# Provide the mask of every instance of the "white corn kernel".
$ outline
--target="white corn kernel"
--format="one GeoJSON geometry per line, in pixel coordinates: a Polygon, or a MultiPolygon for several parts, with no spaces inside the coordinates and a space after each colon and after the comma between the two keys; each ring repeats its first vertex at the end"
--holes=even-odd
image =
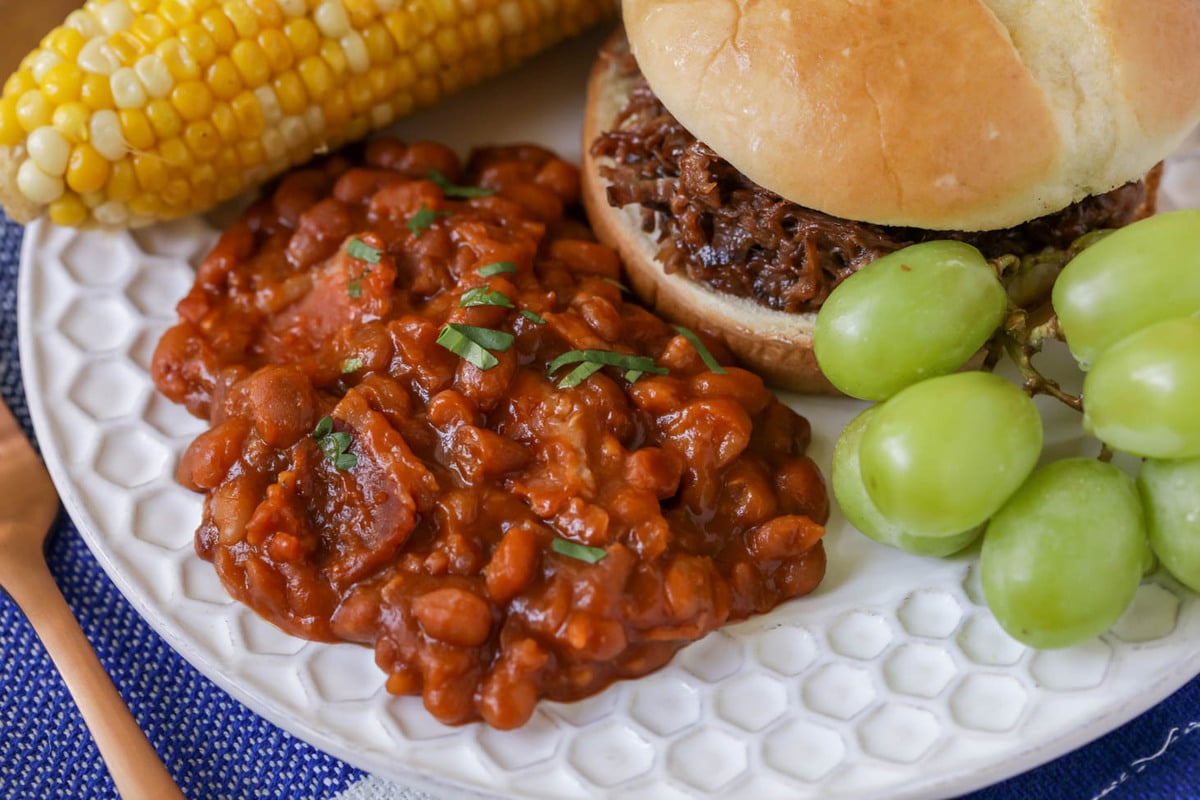
{"type": "Polygon", "coordinates": [[[160,56],[156,54],[147,54],[138,59],[134,66],[136,74],[149,95],[154,98],[161,98],[166,96],[173,90],[174,82],[172,75],[160,56]]]}
{"type": "Polygon", "coordinates": [[[76,30],[89,40],[101,34],[102,30],[99,24],[91,12],[85,9],[76,9],[67,16],[64,22],[64,26],[76,30]]]}
{"type": "Polygon", "coordinates": [[[313,20],[322,34],[328,38],[339,39],[351,30],[348,16],[340,0],[325,0],[313,11],[313,20]]]}
{"type": "Polygon", "coordinates": [[[124,67],[119,69],[111,75],[110,82],[111,91],[117,108],[142,108],[147,102],[146,91],[137,74],[132,68],[124,67]]]}
{"type": "Polygon", "coordinates": [[[132,11],[124,0],[110,0],[109,2],[94,9],[94,13],[105,34],[110,35],[129,29],[135,18],[132,11]]]}
{"type": "Polygon", "coordinates": [[[123,136],[119,118],[116,112],[110,109],[102,109],[93,113],[89,125],[89,131],[91,143],[98,153],[106,159],[114,162],[124,157],[129,150],[123,136]]]}
{"type": "Polygon", "coordinates": [[[30,159],[44,172],[52,176],[62,176],[65,172],[70,154],[70,145],[59,131],[50,126],[43,126],[30,133],[25,142],[30,159]]]}
{"type": "Polygon", "coordinates": [[[269,127],[262,135],[261,141],[263,146],[264,152],[269,160],[277,160],[286,156],[287,148],[287,144],[280,130],[276,127],[269,127]]]}
{"type": "Polygon", "coordinates": [[[94,208],[92,212],[94,218],[103,225],[113,227],[120,227],[125,225],[129,218],[129,212],[124,203],[110,200],[94,208]]]}
{"type": "Polygon", "coordinates": [[[93,210],[108,201],[106,195],[101,191],[83,193],[80,198],[88,209],[93,210]]]}
{"type": "Polygon", "coordinates": [[[62,58],[56,52],[49,50],[40,50],[30,58],[28,66],[35,81],[40,85],[43,81],[45,76],[48,71],[62,62],[62,58]]]}
{"type": "Polygon", "coordinates": [[[381,103],[374,106],[370,109],[370,116],[372,127],[378,129],[388,125],[395,119],[395,112],[391,105],[386,103],[381,103]]]}
{"type": "Polygon", "coordinates": [[[305,0],[276,0],[284,16],[289,19],[303,16],[307,10],[305,0]]]}
{"type": "Polygon", "coordinates": [[[120,65],[114,61],[110,51],[102,38],[94,38],[83,45],[76,59],[78,65],[83,71],[103,75],[111,75],[120,65]]]}
{"type": "Polygon", "coordinates": [[[284,116],[276,94],[270,84],[264,84],[253,91],[260,104],[260,110],[267,126],[271,127],[277,125],[284,116]]]}
{"type": "Polygon", "coordinates": [[[348,67],[351,73],[358,74],[364,73],[370,68],[370,56],[362,37],[357,31],[352,31],[341,38],[340,45],[346,57],[348,67]]]}
{"type": "Polygon", "coordinates": [[[61,177],[49,175],[38,167],[32,159],[26,159],[17,170],[17,186],[20,192],[29,200],[38,204],[48,204],[59,198],[64,192],[64,182],[61,177]]]}
{"type": "Polygon", "coordinates": [[[298,116],[291,116],[283,119],[279,124],[278,129],[288,150],[299,148],[305,145],[308,135],[308,130],[302,118],[298,116]]]}

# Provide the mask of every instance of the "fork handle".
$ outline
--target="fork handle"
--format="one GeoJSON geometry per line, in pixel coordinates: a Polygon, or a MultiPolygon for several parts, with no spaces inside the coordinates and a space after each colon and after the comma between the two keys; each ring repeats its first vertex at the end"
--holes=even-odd
{"type": "Polygon", "coordinates": [[[96,655],[48,570],[28,570],[18,578],[9,577],[4,587],[27,616],[61,675],[94,739],[123,800],[185,800],[183,795],[134,718],[96,655]]]}

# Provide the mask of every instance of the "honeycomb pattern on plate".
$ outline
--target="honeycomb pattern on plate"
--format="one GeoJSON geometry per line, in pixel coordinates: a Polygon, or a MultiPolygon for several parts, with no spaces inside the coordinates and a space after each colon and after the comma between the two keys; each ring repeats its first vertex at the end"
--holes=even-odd
{"type": "MultiPolygon", "coordinates": [[[[248,705],[323,749],[369,770],[404,782],[526,797],[754,797],[902,798],[963,791],[1022,770],[1098,734],[1167,693],[1200,669],[1200,602],[1160,572],[1146,579],[1126,615],[1104,636],[1063,651],[1034,653],[1005,635],[983,605],[972,554],[943,561],[922,560],[876,546],[834,516],[829,530],[830,574],[818,593],[707,637],[684,651],[663,671],[575,704],[544,703],[526,728],[503,734],[477,725],[448,729],[429,718],[418,699],[389,697],[368,650],[347,645],[317,645],[290,638],[227,598],[209,565],[195,558],[190,545],[201,502],[171,479],[177,457],[202,424],[155,394],[145,371],[153,348],[216,233],[191,219],[130,234],[67,231],[35,223],[26,234],[20,300],[26,384],[43,448],[74,518],[116,582],[149,621],[200,669],[248,705]]],[[[834,437],[859,407],[847,401],[794,400],[815,425],[814,456],[827,467],[834,437]]],[[[1165,205],[1186,205],[1200,199],[1200,150],[1194,140],[1167,172],[1165,205]]],[[[1047,411],[1048,437],[1058,454],[1078,443],[1072,418],[1047,411]]]]}

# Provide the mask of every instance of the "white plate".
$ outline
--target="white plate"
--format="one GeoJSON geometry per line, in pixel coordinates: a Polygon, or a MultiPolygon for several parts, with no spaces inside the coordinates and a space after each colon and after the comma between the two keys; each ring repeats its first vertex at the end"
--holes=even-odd
{"type": "MultiPolygon", "coordinates": [[[[1020,772],[1103,734],[1158,701],[1200,671],[1200,601],[1160,573],[1143,582],[1130,612],[1110,632],[1078,647],[1056,652],[1032,652],[1002,634],[980,599],[972,554],[941,561],[920,559],[878,546],[852,530],[836,512],[828,527],[829,574],[816,594],[712,635],[684,651],[662,671],[575,704],[543,703],[530,723],[518,732],[497,732],[479,725],[449,729],[433,721],[415,698],[390,698],[368,649],[308,643],[288,637],[226,597],[210,565],[193,555],[192,535],[200,515],[201,499],[173,483],[175,459],[202,424],[154,393],[146,368],[158,337],[174,320],[174,303],[191,286],[192,266],[216,238],[208,224],[194,218],[132,234],[81,233],[36,223],[26,231],[19,289],[21,351],[26,389],[40,442],[65,504],[107,573],[143,616],[200,671],[280,727],[365,770],[437,792],[530,797],[718,797],[928,798],[958,794],[1020,772]]],[[[452,100],[399,126],[406,139],[439,138],[456,145],[526,140],[542,142],[577,160],[583,77],[599,38],[593,35],[560,48],[515,73],[452,100]]],[[[814,425],[813,456],[827,469],[833,440],[860,404],[827,399],[791,398],[814,425]]],[[[1168,173],[1167,195],[1176,205],[1200,201],[1200,146],[1168,173]]],[[[1059,456],[1080,444],[1073,413],[1045,404],[1049,451],[1059,456]]]]}

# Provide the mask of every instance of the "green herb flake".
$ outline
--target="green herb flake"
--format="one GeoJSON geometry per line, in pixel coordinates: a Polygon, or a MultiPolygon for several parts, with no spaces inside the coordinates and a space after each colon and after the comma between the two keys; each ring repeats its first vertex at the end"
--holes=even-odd
{"type": "Polygon", "coordinates": [[[691,343],[706,366],[712,372],[718,374],[727,374],[726,369],[719,364],[711,353],[696,334],[687,327],[676,325],[675,329],[691,343]]]}
{"type": "Polygon", "coordinates": [[[463,198],[486,197],[496,194],[494,190],[483,187],[455,185],[438,170],[432,168],[427,175],[427,179],[442,189],[445,196],[449,198],[463,198]]]}
{"type": "Polygon", "coordinates": [[[379,263],[382,254],[381,250],[370,245],[355,237],[350,240],[347,246],[347,253],[352,257],[373,264],[379,263]]]}
{"type": "Polygon", "coordinates": [[[445,211],[437,211],[428,207],[423,201],[419,208],[407,222],[406,226],[415,238],[420,238],[424,232],[429,228],[438,217],[445,216],[449,216],[451,212],[445,211]]]}
{"type": "Polygon", "coordinates": [[[552,360],[548,366],[548,372],[551,376],[559,369],[568,364],[581,364],[587,366],[588,370],[577,368],[562,379],[557,385],[561,388],[570,388],[585,380],[604,366],[613,366],[625,370],[625,378],[632,382],[645,373],[663,375],[668,374],[669,370],[658,365],[649,357],[604,350],[572,350],[564,353],[552,360]]]}
{"type": "Polygon", "coordinates": [[[617,288],[622,292],[628,294],[632,294],[632,290],[622,283],[611,278],[604,277],[600,280],[617,288]]]}
{"type": "Polygon", "coordinates": [[[561,538],[555,538],[551,546],[553,551],[562,555],[591,564],[595,564],[607,556],[607,551],[603,548],[584,545],[561,538]]]}
{"type": "Polygon", "coordinates": [[[538,325],[544,325],[548,323],[542,316],[531,310],[527,309],[522,309],[519,313],[525,318],[538,325]]]}
{"type": "Polygon", "coordinates": [[[341,363],[340,370],[341,374],[348,374],[356,372],[363,368],[365,361],[360,357],[354,356],[346,359],[341,363]]]}
{"type": "Polygon", "coordinates": [[[491,277],[500,274],[509,274],[516,273],[518,267],[512,262],[503,261],[492,263],[479,268],[476,273],[483,277],[491,277]]]}
{"type": "Polygon", "coordinates": [[[347,283],[347,293],[350,298],[355,299],[359,299],[362,294],[361,274],[360,276],[352,279],[347,283]]]}
{"type": "Polygon", "coordinates": [[[486,287],[481,286],[472,289],[464,293],[460,298],[458,306],[462,308],[480,306],[499,306],[507,308],[514,308],[512,301],[501,291],[493,291],[486,287]]]}
{"type": "Polygon", "coordinates": [[[438,335],[437,344],[454,353],[483,371],[498,366],[499,361],[491,351],[506,351],[512,344],[515,337],[507,332],[458,323],[448,323],[438,335]]]}
{"type": "Polygon", "coordinates": [[[347,452],[352,441],[349,432],[333,432],[333,419],[329,416],[325,416],[317,424],[313,430],[312,435],[320,449],[337,470],[344,471],[352,468],[357,465],[357,457],[352,453],[347,452]]]}

